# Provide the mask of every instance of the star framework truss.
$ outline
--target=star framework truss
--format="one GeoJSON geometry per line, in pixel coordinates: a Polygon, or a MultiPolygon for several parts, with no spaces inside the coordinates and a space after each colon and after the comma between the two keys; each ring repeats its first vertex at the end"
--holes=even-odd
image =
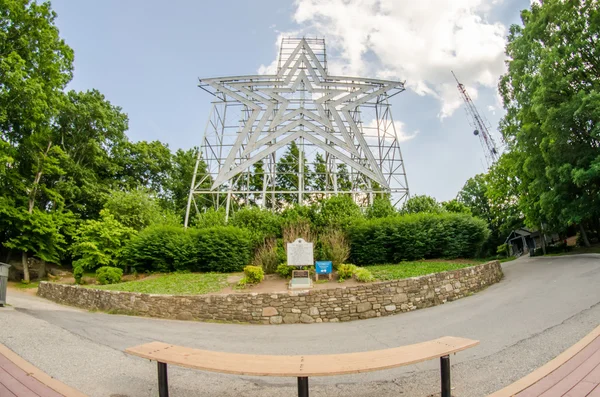
{"type": "Polygon", "coordinates": [[[406,199],[409,192],[404,164],[388,99],[404,90],[404,83],[395,81],[328,75],[324,39],[284,38],[281,43],[276,74],[237,76],[200,79],[200,87],[215,96],[201,144],[191,186],[186,217],[186,226],[194,211],[201,212],[208,208],[224,208],[226,213],[246,205],[277,209],[293,204],[309,204],[317,200],[339,194],[349,194],[359,205],[370,205],[377,196],[387,195],[395,205],[406,199]]]}

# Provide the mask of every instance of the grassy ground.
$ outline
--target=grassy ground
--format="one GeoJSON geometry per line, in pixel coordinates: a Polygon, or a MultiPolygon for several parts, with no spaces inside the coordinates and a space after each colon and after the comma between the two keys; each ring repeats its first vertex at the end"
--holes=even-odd
{"type": "Polygon", "coordinates": [[[572,255],[576,254],[595,253],[600,253],[600,244],[595,244],[597,245],[593,245],[590,247],[574,247],[572,251],[559,253],[548,254],[545,256],[555,256],[572,255]]]}
{"type": "Polygon", "coordinates": [[[397,264],[384,265],[368,266],[367,269],[371,271],[376,280],[392,280],[408,278],[429,274],[458,269],[473,266],[478,263],[465,263],[437,262],[428,261],[424,262],[404,262],[397,264]]]}
{"type": "Polygon", "coordinates": [[[204,294],[218,291],[227,286],[227,274],[207,273],[174,273],[150,278],[137,281],[130,281],[117,284],[107,285],[92,285],[86,287],[97,289],[121,291],[157,294],[174,294],[191,295],[204,294]]]}
{"type": "Polygon", "coordinates": [[[29,283],[19,282],[10,282],[7,284],[11,287],[19,289],[28,289],[37,288],[39,284],[39,281],[33,281],[29,283]]]}

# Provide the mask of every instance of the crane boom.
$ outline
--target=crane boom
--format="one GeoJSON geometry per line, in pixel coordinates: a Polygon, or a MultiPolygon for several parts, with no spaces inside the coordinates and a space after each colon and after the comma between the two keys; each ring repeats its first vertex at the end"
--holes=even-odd
{"type": "Polygon", "coordinates": [[[485,121],[480,114],[469,95],[464,85],[460,83],[457,77],[453,71],[451,71],[457,83],[457,87],[463,100],[466,105],[466,110],[469,117],[469,121],[474,129],[474,135],[479,136],[480,142],[484,151],[488,167],[495,163],[498,158],[498,151],[495,143],[490,133],[485,121]]]}

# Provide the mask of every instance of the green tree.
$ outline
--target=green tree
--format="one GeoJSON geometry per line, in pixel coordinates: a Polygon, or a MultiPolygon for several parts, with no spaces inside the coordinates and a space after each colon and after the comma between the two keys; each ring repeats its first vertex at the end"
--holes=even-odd
{"type": "Polygon", "coordinates": [[[367,219],[379,218],[383,218],[391,216],[398,215],[398,213],[391,203],[389,197],[384,197],[376,196],[373,202],[373,205],[368,208],[367,207],[366,216],[367,219]]]}
{"type": "Polygon", "coordinates": [[[162,210],[157,201],[150,193],[141,189],[136,189],[129,191],[111,191],[104,207],[119,222],[123,225],[139,231],[155,223],[160,223],[164,220],[162,210]]]}
{"type": "Polygon", "coordinates": [[[443,209],[448,212],[458,213],[462,213],[470,215],[472,215],[470,208],[456,199],[453,199],[448,201],[444,202],[441,203],[443,209]]]}
{"type": "Polygon", "coordinates": [[[404,204],[402,210],[403,213],[411,214],[416,213],[438,213],[443,212],[442,206],[437,201],[435,198],[425,195],[417,195],[408,199],[404,204]]]}
{"type": "Polygon", "coordinates": [[[92,270],[102,266],[108,266],[117,267],[119,264],[119,254],[128,241],[136,234],[135,230],[125,226],[115,219],[115,217],[107,210],[102,210],[100,214],[101,218],[98,220],[88,220],[82,223],[77,230],[74,243],[70,249],[74,258],[73,267],[85,270],[92,270]]]}
{"type": "MultiPolygon", "coordinates": [[[[300,183],[300,148],[293,140],[288,146],[286,151],[276,164],[277,175],[276,180],[278,190],[287,191],[295,191],[299,189],[300,183]]],[[[303,164],[304,185],[306,191],[306,187],[310,186],[311,176],[310,170],[306,161],[304,159],[303,164]]],[[[278,197],[280,201],[295,204],[293,203],[298,203],[298,194],[280,194],[278,197]]]]}
{"type": "Polygon", "coordinates": [[[535,3],[521,14],[523,26],[512,25],[506,52],[509,57],[507,74],[502,77],[500,87],[507,113],[501,124],[502,132],[509,146],[514,167],[512,171],[519,180],[518,191],[519,205],[529,226],[559,231],[572,224],[579,225],[583,240],[588,243],[587,230],[599,223],[600,211],[600,75],[600,58],[598,54],[598,36],[600,32],[600,11],[596,0],[579,0],[569,1],[549,0],[539,4],[535,3]]]}
{"type": "Polygon", "coordinates": [[[5,0],[0,3],[0,136],[4,155],[11,163],[10,167],[3,167],[5,189],[0,194],[0,211],[3,215],[1,222],[6,228],[4,246],[21,251],[24,270],[24,280],[29,282],[28,261],[28,252],[46,259],[55,260],[58,256],[61,238],[53,232],[59,231],[63,200],[50,182],[50,178],[59,176],[64,172],[59,165],[64,159],[64,153],[53,139],[53,123],[63,97],[62,91],[72,76],[73,52],[60,37],[54,22],[56,15],[51,9],[49,3],[40,4],[25,0],[5,0]],[[57,241],[57,247],[49,247],[51,240],[57,241]]]}

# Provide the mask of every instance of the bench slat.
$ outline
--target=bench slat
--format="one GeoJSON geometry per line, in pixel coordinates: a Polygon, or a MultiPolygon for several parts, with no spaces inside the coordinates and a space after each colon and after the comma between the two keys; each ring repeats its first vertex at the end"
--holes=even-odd
{"type": "Polygon", "coordinates": [[[159,362],[207,371],[241,375],[258,376],[300,377],[319,376],[330,376],[359,373],[386,369],[413,364],[448,355],[478,345],[480,341],[456,337],[443,337],[435,340],[399,347],[381,350],[353,353],[317,355],[298,355],[294,356],[242,354],[210,351],[190,348],[158,342],[154,342],[126,349],[126,353],[159,362]]]}

